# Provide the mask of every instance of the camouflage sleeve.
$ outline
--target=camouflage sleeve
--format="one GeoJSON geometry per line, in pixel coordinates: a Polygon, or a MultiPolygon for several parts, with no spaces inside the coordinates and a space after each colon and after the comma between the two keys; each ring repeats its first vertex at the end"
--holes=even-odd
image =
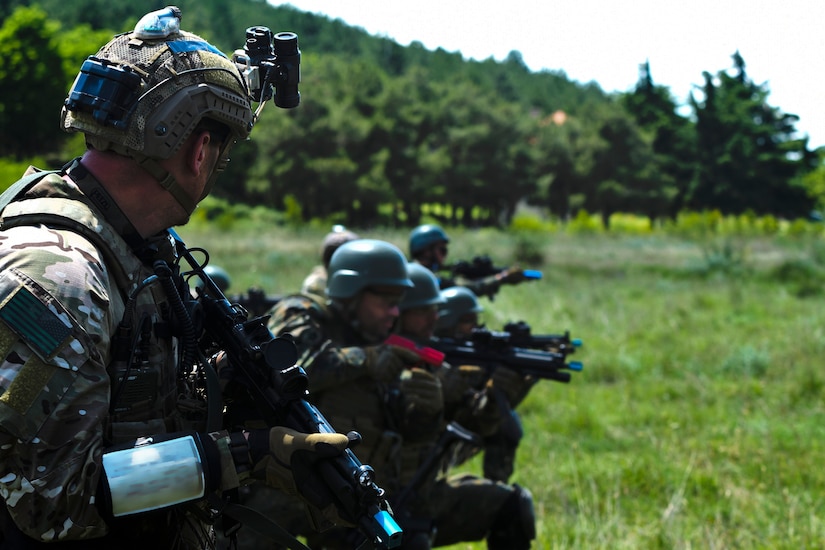
{"type": "Polygon", "coordinates": [[[304,294],[309,294],[323,298],[325,295],[327,276],[326,269],[321,265],[319,265],[314,267],[310,274],[305,279],[302,284],[301,293],[304,294]]]}
{"type": "Polygon", "coordinates": [[[289,334],[293,338],[298,349],[299,357],[298,363],[307,372],[310,392],[321,391],[367,375],[364,363],[366,358],[364,350],[359,347],[341,347],[331,340],[320,320],[323,316],[319,305],[307,296],[297,295],[284,298],[272,310],[268,326],[275,335],[289,334]]]}
{"type": "Polygon", "coordinates": [[[107,275],[92,247],[79,237],[40,228],[27,227],[5,231],[0,238],[0,416],[0,493],[13,520],[26,535],[40,541],[81,539],[102,536],[107,529],[95,505],[101,466],[103,421],[108,413],[110,387],[105,367],[108,356],[107,275]],[[87,246],[76,249],[81,240],[87,246]]]}
{"type": "Polygon", "coordinates": [[[501,287],[503,280],[501,273],[477,279],[456,278],[455,283],[456,285],[465,287],[469,289],[477,296],[485,296],[490,297],[495,295],[501,287]]]}

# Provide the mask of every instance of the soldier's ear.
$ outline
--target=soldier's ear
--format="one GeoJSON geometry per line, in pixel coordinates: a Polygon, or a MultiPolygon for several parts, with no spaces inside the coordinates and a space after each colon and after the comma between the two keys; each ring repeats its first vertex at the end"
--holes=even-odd
{"type": "Polygon", "coordinates": [[[210,145],[214,145],[213,137],[209,132],[204,130],[194,134],[190,138],[191,142],[187,150],[185,160],[187,169],[191,171],[193,175],[198,176],[204,170],[211,172],[214,162],[213,158],[217,153],[211,154],[210,145]]]}

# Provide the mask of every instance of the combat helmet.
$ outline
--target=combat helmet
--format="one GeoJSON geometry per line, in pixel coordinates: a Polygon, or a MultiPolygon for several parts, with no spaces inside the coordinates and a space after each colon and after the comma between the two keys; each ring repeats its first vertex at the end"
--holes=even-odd
{"type": "Polygon", "coordinates": [[[444,302],[440,308],[436,328],[439,330],[447,330],[452,329],[460,321],[461,317],[469,313],[479,313],[484,310],[480,305],[476,295],[469,289],[465,287],[457,286],[440,291],[444,302]]]}
{"type": "Polygon", "coordinates": [[[440,226],[433,224],[425,224],[418,226],[411,231],[409,239],[409,250],[411,257],[415,257],[421,252],[425,250],[430,246],[439,242],[449,242],[449,238],[445,232],[440,226]]]}
{"type": "Polygon", "coordinates": [[[181,10],[172,6],[145,15],[131,32],[117,35],[83,63],[66,100],[61,115],[61,125],[64,131],[85,133],[87,146],[100,150],[109,150],[134,158],[166,188],[189,214],[197,205],[158,162],[174,155],[196,127],[205,120],[213,134],[228,129],[228,135],[222,135],[220,161],[204,193],[208,193],[216,173],[225,169],[228,151],[236,141],[247,138],[254,124],[250,93],[246,81],[235,63],[216,48],[195,34],[180,30],[181,10]]]}
{"type": "Polygon", "coordinates": [[[208,264],[210,265],[205,266],[203,270],[206,275],[209,276],[222,292],[226,292],[230,286],[231,280],[228,272],[221,267],[216,265],[208,264]]]}
{"type": "Polygon", "coordinates": [[[360,239],[345,243],[333,253],[328,269],[328,277],[326,291],[328,297],[333,300],[351,298],[367,287],[376,286],[395,286],[409,289],[414,286],[408,275],[407,261],[402,252],[394,245],[384,241],[372,239],[360,239]]]}
{"type": "Polygon", "coordinates": [[[335,225],[329,233],[323,238],[321,249],[321,256],[323,265],[327,268],[334,252],[342,245],[347,242],[354,240],[359,239],[359,235],[341,225],[335,225]]]}
{"type": "Polygon", "coordinates": [[[416,263],[409,263],[407,267],[408,269],[409,277],[413,284],[413,288],[406,292],[399,304],[399,308],[401,312],[418,307],[433,305],[440,305],[445,303],[445,299],[442,297],[437,278],[428,268],[416,263]]]}

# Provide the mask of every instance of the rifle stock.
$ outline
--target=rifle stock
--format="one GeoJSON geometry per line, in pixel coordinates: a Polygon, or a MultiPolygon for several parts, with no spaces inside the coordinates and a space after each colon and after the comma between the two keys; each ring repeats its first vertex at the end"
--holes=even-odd
{"type": "MultiPolygon", "coordinates": [[[[227,356],[229,373],[232,381],[237,383],[247,391],[257,411],[269,426],[281,425],[305,433],[334,433],[332,427],[317,408],[306,400],[308,382],[305,371],[296,364],[297,350],[291,339],[274,336],[265,325],[266,317],[254,317],[248,320],[246,310],[230,303],[175,233],[170,230],[177,243],[179,253],[205,284],[199,291],[199,301],[203,310],[204,344],[211,349],[223,350],[227,356]]],[[[349,448],[339,456],[319,460],[317,467],[324,485],[322,493],[327,497],[332,497],[340,515],[358,527],[362,534],[377,548],[394,548],[400,545],[402,532],[392,516],[383,491],[374,481],[374,470],[369,466],[363,464],[349,448]]],[[[361,438],[355,434],[351,434],[351,440],[361,438]]],[[[312,496],[304,495],[312,503],[312,496]]]]}

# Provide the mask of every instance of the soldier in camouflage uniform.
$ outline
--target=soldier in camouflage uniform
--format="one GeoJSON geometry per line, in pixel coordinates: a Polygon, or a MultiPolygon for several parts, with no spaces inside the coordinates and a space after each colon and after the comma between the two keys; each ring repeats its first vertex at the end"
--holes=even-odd
{"type": "MultiPolygon", "coordinates": [[[[397,322],[406,291],[414,302],[417,293],[404,256],[394,245],[368,238],[344,244],[332,255],[324,303],[305,295],[286,297],[273,309],[269,328],[276,334],[291,334],[302,353],[300,363],[307,371],[310,382],[310,397],[334,426],[358,431],[364,437],[357,452],[375,468],[378,481],[388,491],[398,521],[404,529],[404,548],[427,548],[486,538],[490,548],[528,549],[535,533],[531,494],[525,489],[470,476],[443,477],[434,469],[409,494],[405,490],[435,445],[448,418],[445,393],[463,398],[470,386],[461,373],[436,372],[423,364],[418,354],[401,347],[382,344],[397,322]],[[397,502],[402,494],[411,497],[402,503],[397,502]]],[[[481,393],[465,405],[472,410],[462,416],[484,429],[495,429],[498,412],[481,393]]],[[[346,548],[348,537],[336,531],[308,539],[313,547],[346,548]]]]}
{"type": "Polygon", "coordinates": [[[479,322],[479,314],[485,310],[479,302],[478,298],[470,289],[463,287],[453,287],[442,290],[440,294],[442,299],[434,332],[436,336],[456,339],[465,338],[471,334],[472,330],[481,326],[479,322]]]}
{"type": "Polygon", "coordinates": [[[438,278],[440,288],[444,289],[456,286],[461,286],[471,289],[475,295],[492,297],[496,294],[501,286],[505,284],[517,284],[527,280],[524,274],[524,270],[518,267],[510,267],[492,275],[476,279],[442,277],[439,272],[445,268],[446,258],[449,252],[449,238],[444,230],[440,226],[433,224],[425,224],[416,227],[411,231],[409,239],[409,253],[412,260],[426,267],[435,273],[438,278]]]}
{"type": "Polygon", "coordinates": [[[302,283],[301,294],[312,294],[319,297],[323,301],[325,298],[325,292],[327,280],[327,271],[332,254],[342,245],[347,242],[360,238],[358,234],[340,225],[335,225],[331,232],[327,234],[323,240],[321,248],[321,257],[322,263],[314,267],[311,272],[302,283]]]}
{"type": "Polygon", "coordinates": [[[175,306],[190,292],[177,271],[176,248],[165,229],[186,222],[224,164],[231,145],[247,137],[254,123],[248,88],[236,65],[203,39],[179,29],[180,9],[170,8],[146,15],[131,32],[117,36],[85,62],[65,104],[62,128],[85,133],[88,150],[56,173],[33,170],[0,198],[0,479],[2,548],[84,548],[166,548],[197,549],[214,547],[214,507],[256,469],[269,473],[268,482],[286,488],[295,487],[289,471],[269,466],[290,461],[297,451],[314,452],[319,441],[340,451],[347,443],[344,434],[306,435],[279,427],[231,434],[222,430],[220,417],[207,426],[207,401],[221,396],[203,392],[191,370],[198,363],[187,350],[187,338],[176,329],[175,306]]]}
{"type": "MultiPolygon", "coordinates": [[[[498,398],[500,403],[503,421],[496,432],[484,438],[484,449],[483,473],[486,478],[506,483],[514,471],[517,448],[523,435],[520,417],[514,409],[525,397],[536,381],[530,377],[521,377],[509,369],[499,367],[493,372],[493,377],[505,377],[509,383],[499,382],[498,387],[504,389],[498,398]]],[[[439,308],[435,331],[435,336],[460,340],[469,337],[473,329],[479,328],[478,314],[483,311],[477,297],[466,287],[451,287],[440,292],[442,302],[439,308]]],[[[473,449],[462,457],[462,461],[469,458],[480,449],[473,449]]]]}

